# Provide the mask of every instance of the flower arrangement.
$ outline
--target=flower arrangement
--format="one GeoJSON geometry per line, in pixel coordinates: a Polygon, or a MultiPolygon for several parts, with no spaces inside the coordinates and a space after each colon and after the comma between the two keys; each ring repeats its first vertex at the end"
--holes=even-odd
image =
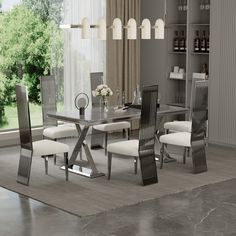
{"type": "Polygon", "coordinates": [[[106,98],[104,97],[112,96],[113,94],[112,90],[106,85],[104,84],[100,84],[102,85],[98,85],[96,89],[93,91],[92,90],[93,96],[97,97],[101,97],[106,98]]]}

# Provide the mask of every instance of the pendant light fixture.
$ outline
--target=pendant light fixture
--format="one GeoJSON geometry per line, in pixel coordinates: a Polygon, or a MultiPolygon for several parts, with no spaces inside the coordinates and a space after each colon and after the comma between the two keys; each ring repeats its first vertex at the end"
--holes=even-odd
{"type": "Polygon", "coordinates": [[[82,19],[81,26],[79,23],[78,25],[74,24],[66,24],[60,25],[60,29],[64,29],[81,28],[81,38],[84,39],[89,39],[90,37],[90,29],[96,28],[98,30],[97,34],[97,38],[100,40],[106,40],[107,38],[107,30],[112,29],[112,39],[115,40],[122,40],[123,38],[123,29],[127,29],[127,39],[130,40],[136,40],[137,38],[137,30],[141,28],[141,39],[151,39],[151,30],[154,29],[155,33],[155,39],[164,39],[165,28],[165,24],[163,19],[160,18],[156,20],[155,25],[152,27],[149,19],[143,19],[141,26],[138,27],[137,24],[136,20],[134,18],[130,18],[128,21],[126,26],[123,26],[122,23],[121,19],[117,18],[114,19],[113,22],[112,26],[107,26],[105,19],[100,19],[97,25],[90,25],[89,21],[90,20],[86,17],[82,19]]]}

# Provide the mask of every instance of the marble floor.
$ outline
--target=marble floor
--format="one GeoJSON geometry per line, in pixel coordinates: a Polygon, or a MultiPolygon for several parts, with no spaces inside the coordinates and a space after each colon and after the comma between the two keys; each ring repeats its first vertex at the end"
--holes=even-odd
{"type": "Polygon", "coordinates": [[[64,236],[80,235],[85,236],[99,235],[104,236],[108,235],[113,236],[150,236],[154,235],[163,236],[167,236],[171,235],[176,236],[236,236],[236,179],[226,181],[201,187],[193,190],[167,196],[161,198],[148,201],[132,206],[120,208],[92,216],[80,218],[76,216],[49,206],[13,192],[0,188],[0,236],[64,236]]]}

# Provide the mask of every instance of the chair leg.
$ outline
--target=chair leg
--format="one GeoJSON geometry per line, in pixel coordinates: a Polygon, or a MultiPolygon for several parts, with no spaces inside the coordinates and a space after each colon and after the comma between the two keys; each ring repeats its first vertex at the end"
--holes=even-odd
{"type": "Polygon", "coordinates": [[[108,136],[108,132],[105,132],[105,143],[104,146],[105,144],[104,150],[105,148],[105,155],[107,155],[107,144],[108,136]]]}
{"type": "Polygon", "coordinates": [[[44,156],[45,164],[45,174],[48,175],[48,156],[44,156]]]}
{"type": "Polygon", "coordinates": [[[166,144],[162,143],[160,151],[160,169],[164,168],[163,167],[164,157],[164,149],[165,145],[166,144]]]}
{"type": "Polygon", "coordinates": [[[124,128],[122,132],[123,134],[123,138],[125,138],[126,134],[126,130],[124,128]]]}
{"type": "Polygon", "coordinates": [[[109,181],[111,176],[111,171],[112,157],[112,153],[108,152],[108,177],[107,177],[109,181]]]}
{"type": "Polygon", "coordinates": [[[183,164],[186,164],[186,157],[187,151],[187,147],[184,148],[183,160],[183,164]]]}
{"type": "Polygon", "coordinates": [[[130,128],[128,128],[127,131],[127,139],[130,140],[130,128]]]}
{"type": "Polygon", "coordinates": [[[57,157],[55,153],[54,158],[54,165],[56,165],[56,163],[57,157]]]}
{"type": "Polygon", "coordinates": [[[188,147],[187,150],[187,156],[190,157],[190,150],[192,149],[188,147]]]}
{"type": "Polygon", "coordinates": [[[65,169],[66,181],[68,181],[68,153],[64,153],[64,161],[65,169]]]}
{"type": "MultiPolygon", "coordinates": [[[[55,153],[54,158],[54,165],[56,165],[57,157],[55,153]]],[[[54,141],[57,141],[57,139],[54,139],[54,141]]]]}
{"type": "Polygon", "coordinates": [[[138,164],[138,157],[134,157],[134,170],[135,176],[137,174],[138,164]]]}

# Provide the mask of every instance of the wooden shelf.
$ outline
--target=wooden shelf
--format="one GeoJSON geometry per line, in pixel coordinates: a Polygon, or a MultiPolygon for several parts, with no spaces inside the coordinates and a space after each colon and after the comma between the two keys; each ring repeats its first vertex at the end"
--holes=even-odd
{"type": "Polygon", "coordinates": [[[181,54],[179,55],[183,54],[181,55],[186,55],[186,52],[180,52],[170,51],[167,53],[172,54],[181,54]]]}
{"type": "Polygon", "coordinates": [[[210,26],[210,24],[208,23],[191,23],[190,26],[204,26],[202,27],[206,26],[210,26]]]}
{"type": "Polygon", "coordinates": [[[205,52],[192,52],[189,54],[196,55],[208,55],[209,57],[209,53],[205,52]]]}
{"type": "Polygon", "coordinates": [[[187,24],[185,23],[171,23],[166,25],[167,29],[169,27],[187,27],[187,24]]]}

